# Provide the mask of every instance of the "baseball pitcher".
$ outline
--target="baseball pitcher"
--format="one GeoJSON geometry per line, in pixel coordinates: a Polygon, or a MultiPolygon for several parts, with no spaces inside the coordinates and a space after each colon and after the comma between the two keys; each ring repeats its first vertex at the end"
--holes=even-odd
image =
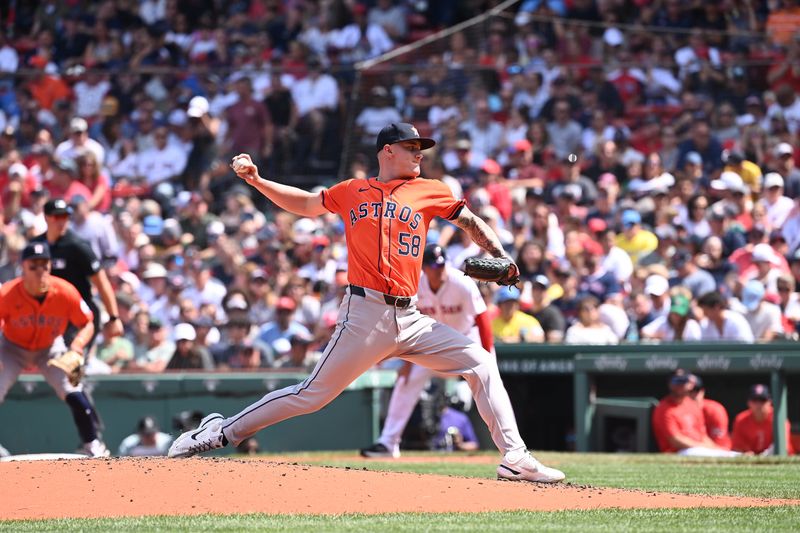
{"type": "MultiPolygon", "coordinates": [[[[541,464],[527,450],[517,428],[513,410],[493,356],[478,343],[417,309],[417,295],[425,239],[430,221],[436,216],[452,221],[493,257],[505,256],[497,235],[465,206],[464,200],[456,200],[444,182],[420,178],[422,151],[436,145],[433,139],[421,137],[412,124],[394,123],[382,128],[376,140],[379,174],[368,179],[348,179],[326,190],[314,193],[263,179],[247,154],[238,155],[231,164],[237,175],[280,207],[303,217],[317,217],[327,212],[339,214],[345,222],[348,254],[348,290],[341,304],[335,332],[314,370],[304,382],[270,393],[229,419],[215,412],[204,418],[198,429],[184,433],[171,445],[170,457],[185,457],[243,441],[265,427],[324,407],[361,374],[383,359],[396,356],[440,373],[461,376],[469,383],[477,407],[503,457],[497,469],[498,478],[556,483],[564,479],[564,473],[541,464]]],[[[516,278],[517,270],[513,263],[508,278],[516,278]]]]}

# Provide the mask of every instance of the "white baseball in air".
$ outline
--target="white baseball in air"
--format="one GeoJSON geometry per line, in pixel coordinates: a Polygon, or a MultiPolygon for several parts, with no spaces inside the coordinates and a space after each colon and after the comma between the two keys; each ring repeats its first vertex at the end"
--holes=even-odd
{"type": "Polygon", "coordinates": [[[570,153],[567,158],[570,163],[575,163],[577,160],[578,159],[576,154],[572,153],[570,153]]]}

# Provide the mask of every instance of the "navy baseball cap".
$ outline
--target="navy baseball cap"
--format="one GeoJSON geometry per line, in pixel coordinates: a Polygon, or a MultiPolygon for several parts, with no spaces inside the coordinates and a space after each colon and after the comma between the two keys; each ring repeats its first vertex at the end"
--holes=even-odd
{"type": "Polygon", "coordinates": [[[748,399],[753,400],[770,400],[771,396],[769,388],[765,385],[761,384],[752,385],[749,391],[748,399]]]}
{"type": "Polygon", "coordinates": [[[49,245],[45,242],[33,242],[26,245],[22,252],[21,259],[23,261],[30,259],[51,259],[50,250],[49,245]]]}
{"type": "Polygon", "coordinates": [[[382,150],[384,145],[397,143],[410,140],[420,140],[423,151],[432,147],[437,143],[433,139],[420,136],[418,131],[412,124],[406,123],[391,123],[383,128],[378,134],[376,144],[376,151],[379,152],[382,150]]]}
{"type": "Polygon", "coordinates": [[[44,207],[44,211],[45,215],[68,215],[72,214],[73,210],[72,208],[66,200],[62,198],[58,198],[56,199],[52,199],[45,203],[44,207]]]}
{"type": "Polygon", "coordinates": [[[431,244],[426,246],[423,255],[423,259],[422,261],[424,265],[445,265],[447,257],[444,248],[437,244],[431,244]]]}

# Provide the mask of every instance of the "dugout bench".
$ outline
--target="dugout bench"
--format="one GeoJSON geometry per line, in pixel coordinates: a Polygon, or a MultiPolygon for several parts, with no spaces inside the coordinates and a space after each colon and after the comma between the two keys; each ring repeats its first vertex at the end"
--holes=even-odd
{"type": "Polygon", "coordinates": [[[664,378],[662,388],[657,391],[661,397],[667,393],[666,377],[679,367],[703,376],[707,384],[706,376],[746,376],[753,384],[768,376],[771,390],[775,416],[773,430],[776,455],[785,456],[787,452],[786,447],[787,391],[786,380],[787,374],[800,374],[800,344],[793,342],[754,344],[703,343],[621,345],[612,347],[598,347],[575,354],[574,363],[574,415],[576,450],[580,452],[590,451],[592,427],[598,405],[613,398],[597,397],[595,380],[601,377],[614,376],[622,379],[616,382],[623,382],[656,376],[664,378]]]}

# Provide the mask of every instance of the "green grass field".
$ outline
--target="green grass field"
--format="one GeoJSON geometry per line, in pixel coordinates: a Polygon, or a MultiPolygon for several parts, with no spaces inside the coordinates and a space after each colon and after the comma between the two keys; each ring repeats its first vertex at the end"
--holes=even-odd
{"type": "MultiPolygon", "coordinates": [[[[124,518],[91,520],[0,521],[0,532],[83,531],[267,531],[309,529],[316,531],[508,531],[637,531],[704,531],[800,531],[800,505],[767,508],[727,508],[573,511],[543,513],[531,512],[513,512],[470,514],[405,514],[314,516],[280,516],[258,515],[124,518]]],[[[688,459],[656,455],[564,454],[540,453],[540,459],[565,471],[570,482],[577,484],[683,493],[800,499],[800,459],[754,458],[719,460],[688,459]]],[[[422,457],[420,462],[365,462],[352,458],[352,454],[296,454],[296,460],[302,463],[342,467],[347,466],[371,469],[491,478],[495,469],[490,465],[479,465],[429,462],[433,454],[405,455],[422,457]]]]}

